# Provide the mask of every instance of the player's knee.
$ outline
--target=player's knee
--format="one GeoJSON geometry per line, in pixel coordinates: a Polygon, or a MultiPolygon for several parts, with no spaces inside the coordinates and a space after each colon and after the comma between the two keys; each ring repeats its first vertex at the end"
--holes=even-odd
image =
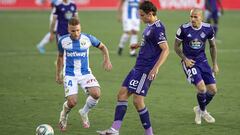
{"type": "Polygon", "coordinates": [[[98,100],[100,98],[101,94],[101,92],[99,88],[98,87],[94,87],[96,88],[89,89],[89,93],[91,97],[92,97],[96,100],[98,100]]]}
{"type": "Polygon", "coordinates": [[[68,102],[68,106],[71,108],[73,108],[75,105],[76,107],[77,101],[76,99],[69,99],[68,102]]]}

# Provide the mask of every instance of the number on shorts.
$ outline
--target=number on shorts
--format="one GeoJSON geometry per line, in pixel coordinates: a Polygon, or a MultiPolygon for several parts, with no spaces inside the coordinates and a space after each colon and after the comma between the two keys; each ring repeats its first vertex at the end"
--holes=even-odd
{"type": "Polygon", "coordinates": [[[72,80],[69,80],[68,85],[68,86],[72,86],[72,80]]]}
{"type": "Polygon", "coordinates": [[[197,72],[196,68],[190,68],[192,69],[188,69],[187,72],[187,73],[189,77],[193,75],[196,75],[197,73],[197,72]]]}

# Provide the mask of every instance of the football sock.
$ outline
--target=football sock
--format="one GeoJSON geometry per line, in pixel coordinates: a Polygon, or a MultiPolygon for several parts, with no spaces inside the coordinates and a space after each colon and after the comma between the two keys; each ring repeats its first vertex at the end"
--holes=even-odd
{"type": "Polygon", "coordinates": [[[129,38],[129,35],[127,33],[123,33],[120,39],[119,48],[124,48],[125,45],[129,38]]]}
{"type": "Polygon", "coordinates": [[[144,126],[145,131],[145,135],[153,135],[153,132],[151,126],[151,122],[150,121],[148,109],[145,107],[144,109],[140,110],[138,110],[138,111],[143,128],[144,126]]]}
{"type": "Polygon", "coordinates": [[[201,111],[205,111],[206,103],[206,94],[204,93],[197,93],[197,98],[199,106],[201,111]]]}
{"type": "Polygon", "coordinates": [[[66,100],[63,105],[63,111],[66,115],[67,114],[71,111],[71,109],[68,105],[66,100]]]}
{"type": "Polygon", "coordinates": [[[215,95],[210,93],[210,92],[207,91],[206,94],[206,104],[205,102],[206,106],[210,103],[212,99],[215,95]]]}
{"type": "Polygon", "coordinates": [[[88,99],[87,97],[86,102],[83,108],[82,107],[82,112],[86,114],[87,113],[94,107],[97,105],[98,101],[99,100],[94,99],[92,96],[88,96],[88,99]]]}
{"type": "Polygon", "coordinates": [[[37,47],[41,47],[40,48],[45,46],[49,41],[50,39],[50,32],[48,32],[40,42],[37,46],[37,47]]]}
{"type": "Polygon", "coordinates": [[[126,101],[119,101],[118,100],[117,105],[115,109],[115,114],[114,121],[112,125],[112,128],[116,129],[114,130],[119,130],[121,126],[122,122],[123,119],[125,115],[127,110],[128,102],[126,101]]]}
{"type": "Polygon", "coordinates": [[[131,36],[130,41],[130,45],[134,45],[138,43],[138,35],[136,34],[132,35],[131,36]]]}

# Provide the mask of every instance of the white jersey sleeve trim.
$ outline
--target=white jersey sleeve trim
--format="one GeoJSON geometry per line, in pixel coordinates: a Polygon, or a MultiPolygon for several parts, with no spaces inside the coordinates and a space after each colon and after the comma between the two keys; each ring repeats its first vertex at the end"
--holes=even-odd
{"type": "Polygon", "coordinates": [[[175,37],[177,40],[182,41],[183,41],[183,40],[177,37],[175,37]]]}

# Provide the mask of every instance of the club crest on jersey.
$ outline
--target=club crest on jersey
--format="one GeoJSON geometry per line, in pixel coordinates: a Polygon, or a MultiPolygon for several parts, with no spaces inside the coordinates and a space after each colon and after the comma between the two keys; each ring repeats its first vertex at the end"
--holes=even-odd
{"type": "Polygon", "coordinates": [[[206,36],[207,35],[203,32],[200,34],[201,38],[205,38],[206,36]]]}
{"type": "Polygon", "coordinates": [[[203,45],[202,41],[198,40],[199,39],[195,39],[191,41],[190,42],[190,47],[193,49],[200,49],[203,45]]]}
{"type": "Polygon", "coordinates": [[[82,40],[80,44],[82,45],[80,46],[85,46],[86,45],[86,41],[84,40],[82,40]]]}

